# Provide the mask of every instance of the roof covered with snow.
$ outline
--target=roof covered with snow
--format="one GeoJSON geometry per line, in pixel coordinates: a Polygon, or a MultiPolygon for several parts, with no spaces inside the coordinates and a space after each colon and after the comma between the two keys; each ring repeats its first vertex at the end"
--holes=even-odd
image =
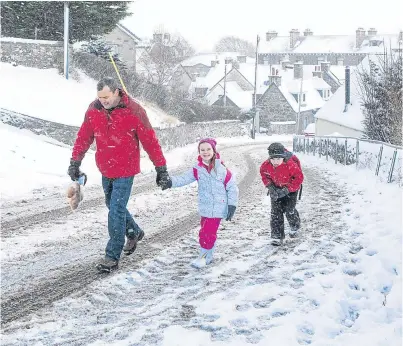
{"type": "MultiPolygon", "coordinates": [[[[246,91],[241,88],[237,82],[232,81],[226,83],[226,96],[240,108],[243,109],[248,109],[252,108],[252,100],[253,90],[246,91]]],[[[224,93],[224,84],[222,81],[216,85],[205,97],[209,105],[211,105],[221,98],[224,93]]]]}
{"type": "Polygon", "coordinates": [[[378,46],[370,46],[370,37],[366,37],[360,46],[361,47],[356,48],[356,35],[322,35],[300,36],[295,45],[294,48],[290,48],[290,36],[279,36],[274,38],[269,41],[265,40],[260,42],[260,51],[262,54],[267,53],[281,53],[285,52],[300,53],[360,53],[383,52],[384,48],[387,47],[398,48],[398,34],[377,34],[376,39],[383,42],[378,46]]]}
{"type": "MultiPolygon", "coordinates": [[[[185,60],[180,64],[185,67],[189,67],[199,65],[204,65],[207,67],[211,67],[211,61],[219,61],[219,65],[224,65],[226,58],[231,58],[235,60],[237,59],[237,56],[245,56],[244,54],[237,52],[222,52],[218,53],[208,53],[198,54],[189,58],[185,60]]],[[[246,56],[246,61],[250,63],[254,63],[254,59],[246,56]]]]}
{"type": "Polygon", "coordinates": [[[326,104],[316,113],[315,117],[318,119],[322,119],[351,128],[356,130],[363,131],[363,126],[362,121],[364,120],[359,93],[359,87],[357,77],[357,70],[360,68],[365,68],[365,65],[368,65],[369,58],[367,56],[357,69],[351,68],[350,91],[350,97],[351,105],[348,106],[347,111],[345,111],[345,87],[340,87],[326,104]]]}

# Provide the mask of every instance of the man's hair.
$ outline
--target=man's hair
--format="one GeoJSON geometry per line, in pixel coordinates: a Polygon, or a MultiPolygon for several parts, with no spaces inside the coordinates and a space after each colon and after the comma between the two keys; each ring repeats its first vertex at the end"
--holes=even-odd
{"type": "Polygon", "coordinates": [[[120,88],[119,87],[118,83],[113,78],[109,77],[103,77],[97,84],[97,91],[101,91],[106,86],[113,92],[120,88]]]}

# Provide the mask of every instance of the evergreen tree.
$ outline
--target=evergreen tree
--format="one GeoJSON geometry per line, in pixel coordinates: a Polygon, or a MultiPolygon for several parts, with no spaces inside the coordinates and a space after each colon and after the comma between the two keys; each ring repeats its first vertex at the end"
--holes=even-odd
{"type": "Polygon", "coordinates": [[[369,70],[359,70],[358,82],[360,89],[360,95],[364,109],[364,128],[366,137],[373,140],[377,140],[402,146],[402,54],[390,53],[386,53],[377,61],[370,61],[370,66],[369,70]]]}
{"type": "MultiPolygon", "coordinates": [[[[64,28],[64,1],[9,1],[11,2],[0,1],[1,18],[1,35],[4,37],[12,37],[43,40],[51,40],[62,41],[64,28]]],[[[120,1],[72,1],[69,6],[70,10],[70,41],[75,42],[84,40],[88,40],[95,35],[102,35],[112,31],[116,24],[125,17],[131,14],[128,10],[130,2],[120,1]]]]}
{"type": "Polygon", "coordinates": [[[106,42],[99,36],[98,37],[94,37],[87,42],[81,46],[80,50],[88,53],[93,54],[98,57],[102,58],[110,62],[110,52],[117,66],[124,69],[128,67],[123,63],[118,53],[114,52],[113,47],[106,42]]]}

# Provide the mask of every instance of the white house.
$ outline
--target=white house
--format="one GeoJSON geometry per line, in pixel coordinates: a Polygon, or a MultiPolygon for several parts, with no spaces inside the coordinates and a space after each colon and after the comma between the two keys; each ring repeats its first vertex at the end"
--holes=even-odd
{"type": "Polygon", "coordinates": [[[324,136],[336,133],[346,136],[360,138],[363,136],[364,127],[363,124],[364,117],[359,90],[358,77],[358,72],[363,69],[368,69],[371,56],[367,56],[358,67],[348,69],[350,72],[350,84],[346,80],[343,87],[339,88],[335,94],[331,98],[315,115],[315,132],[316,136],[324,136]],[[349,94],[350,100],[347,99],[349,94]]]}

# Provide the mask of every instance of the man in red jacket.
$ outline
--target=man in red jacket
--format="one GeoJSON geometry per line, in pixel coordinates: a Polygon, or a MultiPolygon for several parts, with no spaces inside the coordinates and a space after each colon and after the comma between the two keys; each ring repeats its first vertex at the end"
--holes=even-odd
{"type": "Polygon", "coordinates": [[[117,268],[122,250],[128,255],[134,252],[138,242],[143,238],[144,233],[136,223],[126,208],[131,192],[134,176],[140,172],[140,141],[154,165],[157,172],[157,185],[164,186],[170,179],[166,165],[166,161],[155,133],[143,108],[119,88],[115,80],[107,77],[101,80],[97,86],[97,99],[91,103],[85,115],[84,121],[80,128],[74,145],[68,173],[73,181],[77,181],[81,173],[79,167],[87,151],[95,139],[96,145],[96,164],[102,175],[102,182],[106,204],[109,210],[108,221],[109,240],[107,244],[105,258],[97,267],[100,271],[110,271],[117,268]],[[128,240],[125,245],[125,234],[128,240]]]}
{"type": "Polygon", "coordinates": [[[299,214],[296,208],[298,190],[299,190],[304,179],[298,158],[294,155],[286,150],[281,143],[273,143],[268,147],[269,159],[262,164],[260,170],[261,176],[263,183],[268,189],[271,199],[271,231],[272,245],[281,245],[285,237],[284,230],[284,212],[290,226],[290,236],[294,237],[300,227],[300,219],[299,214]]]}

